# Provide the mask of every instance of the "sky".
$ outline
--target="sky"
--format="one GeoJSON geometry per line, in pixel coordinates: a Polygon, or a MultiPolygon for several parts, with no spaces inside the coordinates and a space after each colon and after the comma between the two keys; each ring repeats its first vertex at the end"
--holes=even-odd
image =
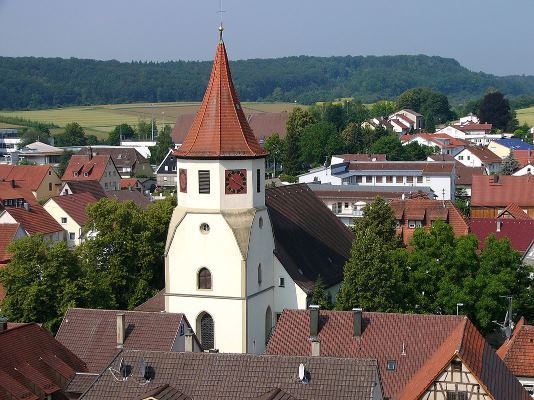
{"type": "MultiPolygon", "coordinates": [[[[224,37],[230,59],[267,58],[300,55],[325,56],[423,54],[454,58],[471,70],[500,75],[519,74],[534,75],[534,0],[392,0],[223,0],[224,37]]],[[[51,57],[157,61],[176,60],[212,60],[217,42],[221,0],[0,0],[0,56],[30,56],[51,57]]]]}

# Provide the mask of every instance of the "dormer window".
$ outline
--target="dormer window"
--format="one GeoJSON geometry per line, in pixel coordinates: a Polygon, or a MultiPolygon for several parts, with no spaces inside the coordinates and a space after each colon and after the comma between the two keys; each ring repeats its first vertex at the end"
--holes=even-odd
{"type": "Polygon", "coordinates": [[[79,175],[77,171],[74,171],[73,174],[73,176],[77,177],[79,175]]]}
{"type": "Polygon", "coordinates": [[[86,177],[89,176],[88,172],[84,172],[84,176],[86,177]]]}

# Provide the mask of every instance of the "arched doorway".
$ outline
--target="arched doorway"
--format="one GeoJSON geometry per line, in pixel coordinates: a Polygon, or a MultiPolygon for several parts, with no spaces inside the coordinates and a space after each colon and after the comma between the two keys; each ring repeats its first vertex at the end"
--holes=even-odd
{"type": "Polygon", "coordinates": [[[268,306],[266,310],[265,317],[265,342],[266,346],[268,342],[269,341],[272,329],[272,312],[270,306],[268,306]]]}
{"type": "Polygon", "coordinates": [[[203,350],[209,350],[214,349],[214,322],[212,316],[206,312],[202,312],[197,318],[196,324],[197,330],[197,336],[201,343],[203,350]]]}

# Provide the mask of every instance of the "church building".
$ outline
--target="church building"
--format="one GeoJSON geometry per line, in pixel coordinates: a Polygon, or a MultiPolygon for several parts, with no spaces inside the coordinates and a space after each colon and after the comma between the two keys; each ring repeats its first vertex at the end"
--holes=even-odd
{"type": "Polygon", "coordinates": [[[342,270],[350,251],[352,235],[322,203],[305,184],[265,191],[265,159],[268,154],[259,144],[250,128],[233,84],[221,27],[220,38],[209,83],[199,110],[182,146],[173,153],[177,161],[177,204],[170,223],[165,252],[165,311],[184,313],[189,319],[204,350],[238,353],[263,353],[277,318],[285,308],[306,308],[314,282],[320,275],[334,297],[342,278],[342,270]]]}

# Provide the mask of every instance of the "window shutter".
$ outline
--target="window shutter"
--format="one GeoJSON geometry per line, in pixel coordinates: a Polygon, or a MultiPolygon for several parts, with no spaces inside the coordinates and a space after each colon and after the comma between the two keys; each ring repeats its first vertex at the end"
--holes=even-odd
{"type": "Polygon", "coordinates": [[[199,170],[198,174],[199,180],[199,193],[202,194],[209,194],[210,192],[210,171],[208,170],[199,170]]]}

